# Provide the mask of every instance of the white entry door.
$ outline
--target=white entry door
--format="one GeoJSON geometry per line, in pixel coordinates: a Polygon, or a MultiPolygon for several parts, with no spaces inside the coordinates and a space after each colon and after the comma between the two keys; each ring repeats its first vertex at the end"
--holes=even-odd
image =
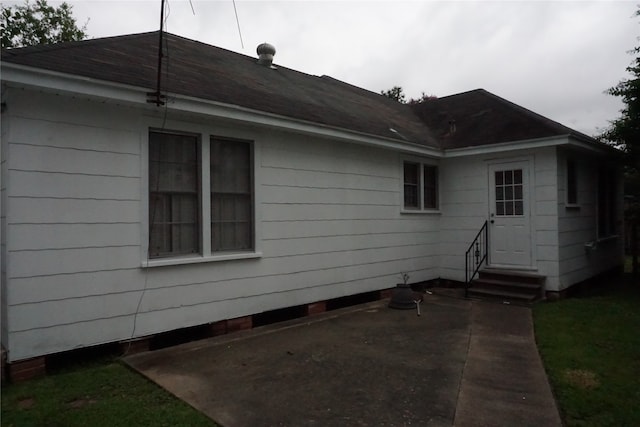
{"type": "Polygon", "coordinates": [[[531,266],[531,235],[529,190],[529,163],[525,161],[489,164],[489,261],[492,266],[517,267],[526,267],[531,266]]]}

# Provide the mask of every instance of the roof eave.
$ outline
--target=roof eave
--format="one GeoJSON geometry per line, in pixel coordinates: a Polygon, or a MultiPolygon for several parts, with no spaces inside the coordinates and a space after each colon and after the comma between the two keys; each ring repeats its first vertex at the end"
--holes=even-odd
{"type": "MultiPolygon", "coordinates": [[[[401,141],[356,131],[301,120],[239,106],[182,95],[169,93],[167,109],[178,112],[207,115],[229,120],[272,127],[284,130],[327,138],[335,139],[419,155],[433,157],[442,157],[442,149],[407,141],[401,141]]],[[[147,93],[154,89],[117,83],[11,63],[2,62],[2,81],[9,84],[36,88],[45,91],[61,93],[80,94],[96,99],[107,100],[152,108],[157,108],[147,103],[147,93]]]]}

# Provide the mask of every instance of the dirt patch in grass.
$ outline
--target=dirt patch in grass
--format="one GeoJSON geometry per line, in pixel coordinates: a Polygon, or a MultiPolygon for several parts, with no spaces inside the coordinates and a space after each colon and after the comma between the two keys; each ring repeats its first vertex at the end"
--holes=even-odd
{"type": "Polygon", "coordinates": [[[33,407],[35,403],[35,399],[30,397],[29,398],[25,398],[18,400],[17,405],[18,408],[23,410],[25,409],[29,409],[33,407]]]}
{"type": "Polygon", "coordinates": [[[67,404],[72,408],[76,408],[75,409],[84,407],[85,406],[96,403],[98,401],[94,399],[84,398],[79,398],[71,401],[67,404]]]}
{"type": "Polygon", "coordinates": [[[594,389],[600,385],[600,383],[595,373],[591,371],[586,370],[574,369],[567,369],[564,373],[564,377],[565,381],[571,385],[584,390],[594,389]]]}

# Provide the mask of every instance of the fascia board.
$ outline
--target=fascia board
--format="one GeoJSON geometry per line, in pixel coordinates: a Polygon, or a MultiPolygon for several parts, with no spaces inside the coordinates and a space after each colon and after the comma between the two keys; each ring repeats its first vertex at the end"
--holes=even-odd
{"type": "Polygon", "coordinates": [[[1,68],[1,76],[3,83],[11,85],[21,85],[36,88],[48,92],[62,92],[85,95],[91,97],[111,99],[123,102],[138,103],[146,97],[147,89],[134,86],[115,83],[74,75],[3,62],[1,68]]]}
{"type": "Polygon", "coordinates": [[[469,147],[445,150],[444,155],[445,158],[449,158],[478,155],[507,152],[510,151],[532,149],[564,145],[569,145],[569,134],[550,137],[515,141],[481,146],[477,147],[469,147]]]}
{"type": "Polygon", "coordinates": [[[570,147],[577,148],[582,150],[589,151],[601,154],[606,154],[622,156],[624,155],[624,152],[612,146],[609,146],[605,144],[601,144],[589,143],[571,136],[569,139],[568,144],[570,147]]]}
{"type": "MultiPolygon", "coordinates": [[[[437,158],[442,157],[442,150],[408,142],[401,142],[391,139],[314,123],[250,109],[244,107],[175,94],[167,94],[167,108],[175,112],[198,114],[247,123],[266,126],[305,134],[394,150],[412,154],[437,158]]],[[[10,85],[27,86],[50,92],[77,94],[111,101],[134,104],[148,108],[156,108],[147,102],[147,94],[151,89],[116,83],[4,62],[2,66],[2,81],[10,85]]]]}

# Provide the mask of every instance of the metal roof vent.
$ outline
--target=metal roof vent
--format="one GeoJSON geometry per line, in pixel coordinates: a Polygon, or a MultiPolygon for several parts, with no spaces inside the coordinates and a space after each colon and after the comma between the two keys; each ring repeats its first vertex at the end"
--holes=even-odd
{"type": "Polygon", "coordinates": [[[265,42],[257,46],[257,50],[258,58],[258,63],[273,69],[277,68],[272,64],[273,58],[276,52],[276,50],[274,46],[265,42]]]}

